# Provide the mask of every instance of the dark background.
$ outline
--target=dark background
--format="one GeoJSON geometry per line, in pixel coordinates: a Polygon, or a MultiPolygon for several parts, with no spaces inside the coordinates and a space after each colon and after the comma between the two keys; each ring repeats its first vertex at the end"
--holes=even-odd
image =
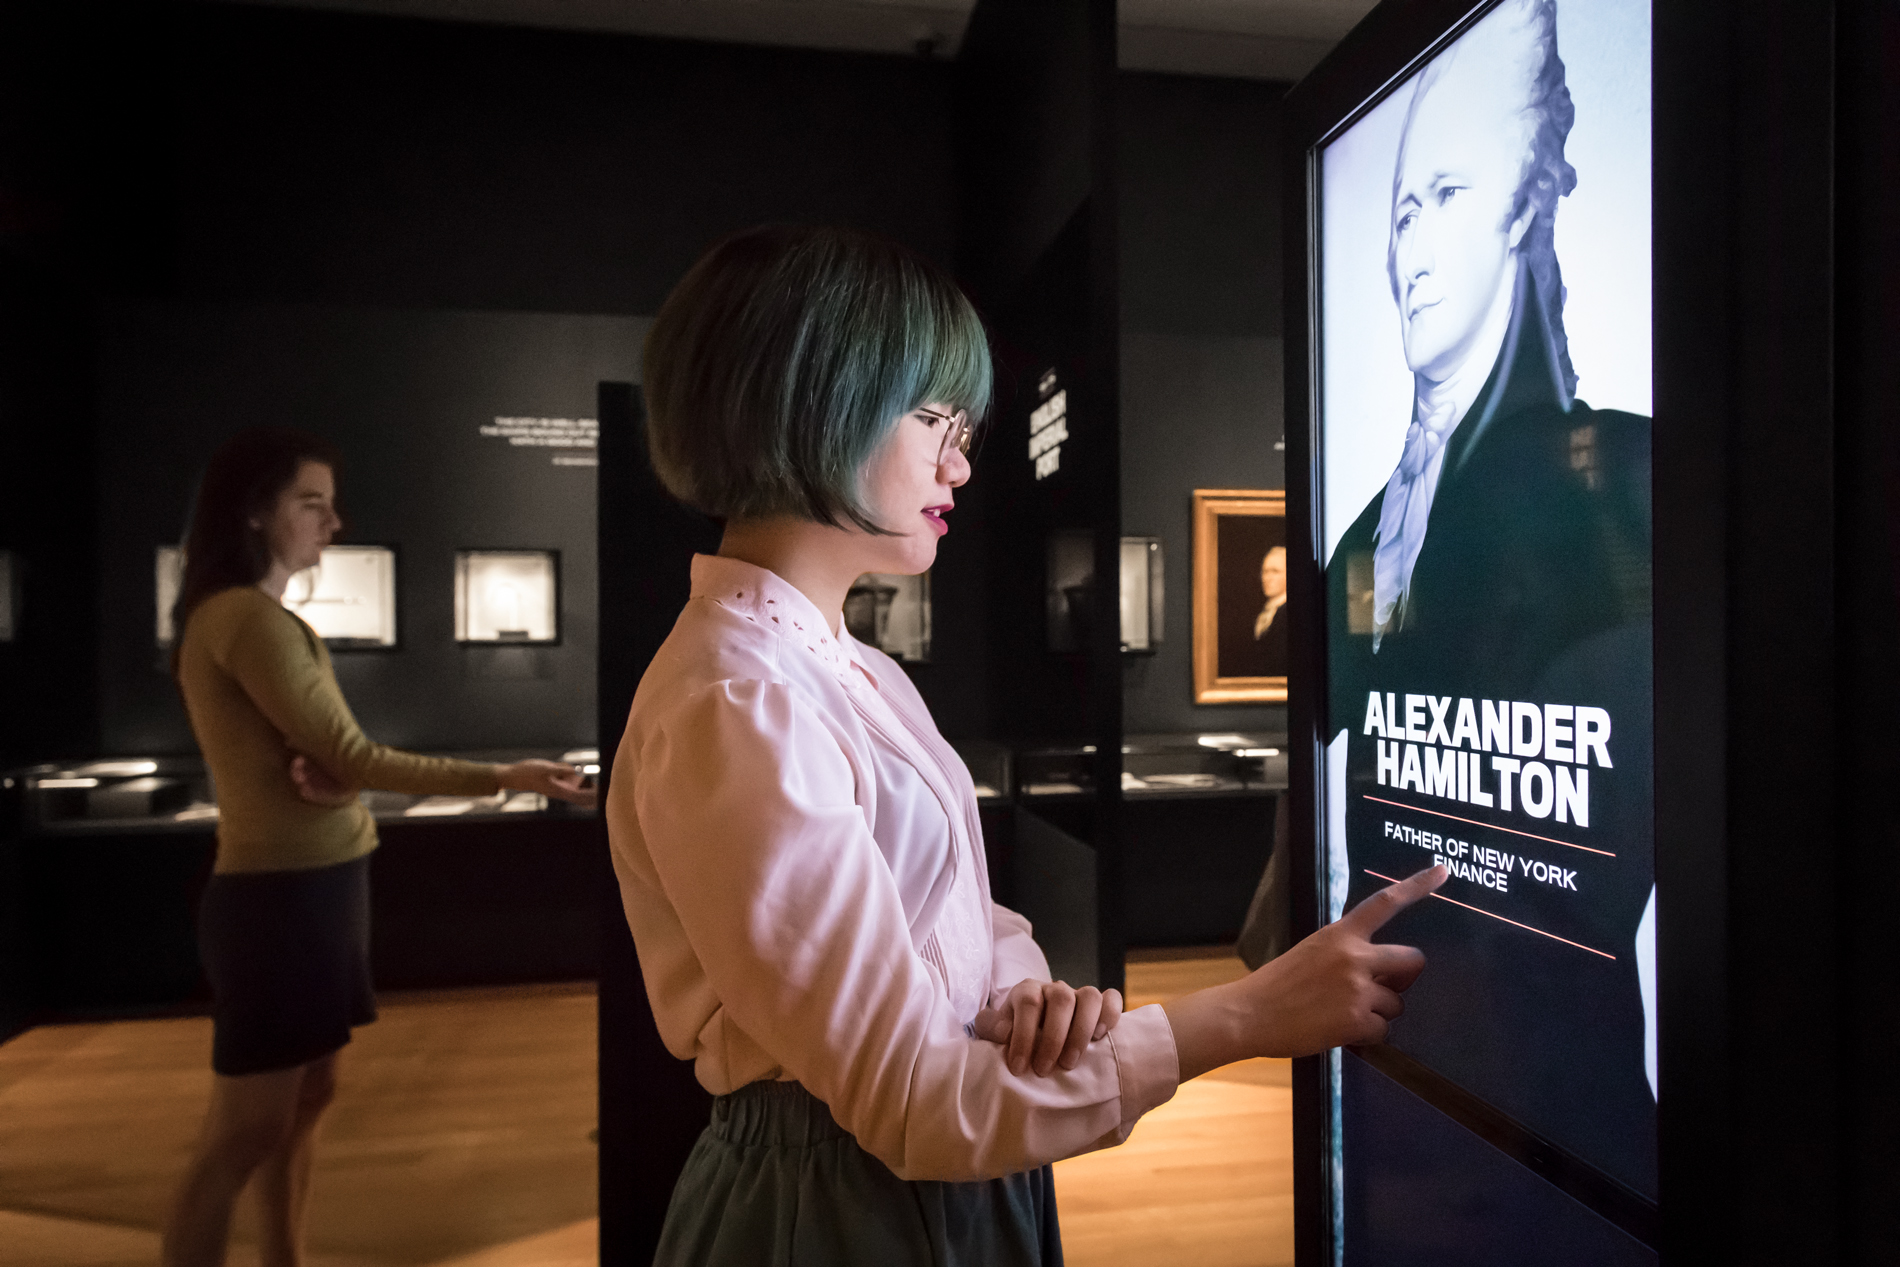
{"type": "MultiPolygon", "coordinates": [[[[17,459],[0,472],[0,540],[26,562],[23,634],[0,658],[22,704],[0,720],[0,762],[189,746],[148,644],[150,549],[177,536],[194,471],[215,440],[247,421],[288,421],[328,435],[343,447],[350,539],[399,547],[403,647],[343,657],[344,687],[378,739],[436,747],[559,742],[589,731],[592,684],[576,641],[486,679],[438,633],[448,601],[446,552],[461,545],[557,545],[569,601],[585,597],[588,521],[578,500],[544,495],[583,481],[579,469],[534,471],[471,435],[494,412],[585,417],[598,378],[637,382],[638,325],[705,245],[724,232],[771,219],[842,222],[893,236],[948,264],[957,254],[950,64],[928,60],[211,5],[13,5],[0,20],[0,246],[10,338],[0,353],[0,411],[17,459]],[[486,511],[461,502],[475,488],[493,489],[486,511]]],[[[1119,210],[1123,532],[1162,537],[1167,564],[1167,642],[1126,666],[1126,728],[1132,731],[1281,726],[1282,709],[1191,704],[1189,491],[1198,486],[1279,488],[1278,85],[1123,72],[1114,148],[1119,210]]],[[[937,609],[938,656],[917,678],[951,737],[983,736],[1001,722],[967,683],[986,670],[981,594],[937,609]]],[[[986,550],[973,512],[946,546],[944,569],[986,550]]],[[[1053,233],[1067,214],[1060,180],[1044,191],[1053,233]]]]}
{"type": "Polygon", "coordinates": [[[715,236],[769,218],[845,222],[894,236],[947,263],[951,253],[950,167],[947,66],[898,59],[207,5],[10,6],[0,44],[18,58],[0,156],[0,207],[26,207],[6,223],[12,317],[53,314],[0,357],[0,408],[27,449],[5,476],[0,541],[27,556],[24,628],[4,667],[46,692],[0,724],[0,761],[69,756],[129,747],[188,750],[189,741],[148,646],[150,549],[178,535],[195,469],[218,438],[246,422],[294,422],[334,439],[349,459],[343,490],[353,538],[399,549],[404,646],[390,654],[340,656],[343,685],[376,738],[428,747],[574,743],[592,738],[592,504],[586,469],[541,466],[473,433],[496,413],[591,417],[598,380],[638,381],[639,321],[715,236]],[[560,648],[460,654],[447,637],[448,550],[467,545],[561,547],[569,637],[560,648]]]}
{"type": "MultiPolygon", "coordinates": [[[[1005,323],[1009,289],[1083,213],[1092,271],[1111,250],[1119,283],[1092,297],[1087,321],[1120,330],[1119,355],[1077,430],[1115,428],[1122,532],[1161,537],[1167,557],[1167,638],[1155,655],[1123,659],[1122,729],[1139,732],[1281,727],[1283,709],[1191,703],[1191,489],[1280,486],[1279,84],[1109,71],[1119,106],[1081,157],[1059,154],[1045,181],[1022,183],[1039,154],[996,146],[973,157],[998,179],[959,183],[956,65],[943,61],[398,19],[224,4],[51,0],[0,6],[0,535],[24,572],[19,637],[0,647],[0,767],[128,751],[189,752],[181,712],[152,645],[152,549],[178,537],[196,470],[218,438],[249,422],[290,422],[331,437],[344,451],[345,538],[399,550],[400,648],[337,655],[341,683],[372,737],[421,748],[582,745],[593,732],[592,505],[585,468],[556,468],[474,434],[494,414],[589,417],[599,379],[637,383],[640,332],[675,280],[718,235],[770,219],[845,223],[891,236],[964,273],[993,323],[1005,323]],[[449,638],[449,554],[466,546],[550,546],[562,551],[564,639],[560,647],[460,649],[449,638]],[[1009,252],[983,253],[981,227],[1007,224],[1009,252]]],[[[1019,566],[1039,585],[1041,543],[990,542],[984,528],[987,480],[965,489],[938,571],[934,662],[913,672],[947,736],[1060,739],[1093,724],[1080,714],[1051,729],[999,696],[991,589],[1019,566]]],[[[1129,876],[1257,872],[1265,831],[1147,806],[1129,876]]],[[[22,841],[0,826],[0,1033],[31,1016],[22,841]]],[[[1221,881],[1228,911],[1206,920],[1193,900],[1140,909],[1129,931],[1142,941],[1210,938],[1237,921],[1247,883],[1221,881]]],[[[997,454],[1018,446],[1001,427],[1022,420],[1008,383],[998,406],[997,454]]],[[[990,77],[964,81],[978,102],[998,94],[1008,40],[990,77]]],[[[1048,98],[1048,137],[1063,134],[1063,101],[1048,98]]]]}
{"type": "Polygon", "coordinates": [[[1194,488],[1283,489],[1284,475],[1281,251],[1283,84],[1123,72],[1117,77],[1121,301],[1122,531],[1162,539],[1166,563],[1165,640],[1152,657],[1129,657],[1124,672],[1125,726],[1128,733],[1285,729],[1286,711],[1278,705],[1193,704],[1191,644],[1191,493],[1194,488]]]}
{"type": "MultiPolygon", "coordinates": [[[[137,309],[188,328],[208,311],[295,310],[363,330],[418,314],[414,332],[474,314],[649,315],[690,260],[717,234],[765,219],[836,220],[890,234],[947,263],[956,257],[951,66],[920,60],[200,5],[70,0],[0,6],[0,542],[25,564],[22,631],[0,650],[0,762],[94,753],[138,717],[104,673],[113,552],[152,546],[109,539],[108,452],[147,452],[172,480],[204,438],[122,434],[102,404],[188,375],[189,365],[106,382],[109,314],[137,309]]],[[[1775,5],[1742,21],[1701,0],[1657,7],[1659,44],[1696,72],[1659,86],[1658,110],[1681,119],[1657,164],[1707,176],[1702,196],[1658,201],[1658,294],[1688,311],[1674,328],[1685,419],[1675,455],[1745,432],[1750,444],[1670,510],[1684,558],[1733,557],[1732,571],[1684,569],[1684,603],[1707,618],[1675,642],[1683,719],[1696,719],[1676,781],[1732,777],[1733,855],[1723,812],[1681,823],[1680,891],[1712,894],[1676,921],[1725,948],[1666,977],[1664,1011],[1703,1037],[1666,1075],[1665,1138],[1717,1123],[1718,1165],[1677,1175],[1700,1237],[1725,1228],[1738,1261],[1889,1261],[1895,1241],[1893,1011],[1882,1006],[1893,875],[1894,670],[1897,313],[1891,211],[1896,173],[1896,20],[1891,4],[1775,5]],[[1793,579],[1782,625],[1759,624],[1727,643],[1727,621],[1767,575],[1793,579]],[[1815,297],[1791,283],[1823,274],[1839,283],[1815,297]],[[1836,570],[1815,566],[1821,539],[1840,545],[1836,570]]],[[[1122,73],[1115,144],[1120,252],[1121,528],[1167,543],[1169,641],[1128,668],[1123,719],[1129,731],[1271,726],[1282,710],[1188,704],[1189,489],[1281,486],[1279,192],[1280,88],[1267,84],[1122,73]]],[[[982,709],[958,711],[953,645],[980,656],[982,619],[939,611],[940,661],[920,680],[953,736],[987,728],[982,709]]],[[[17,856],[0,838],[0,1033],[16,1020],[17,856]]],[[[517,725],[551,737],[587,707],[580,689],[517,725]]],[[[363,398],[402,398],[366,360],[341,371],[363,398]]],[[[454,488],[412,476],[401,484],[421,515],[454,488]]],[[[361,521],[383,513],[361,482],[350,506],[361,521]]],[[[442,353],[444,366],[493,346],[472,339],[442,353]]],[[[536,375],[552,397],[592,387],[536,375]]],[[[145,595],[126,627],[150,620],[145,595]]]]}

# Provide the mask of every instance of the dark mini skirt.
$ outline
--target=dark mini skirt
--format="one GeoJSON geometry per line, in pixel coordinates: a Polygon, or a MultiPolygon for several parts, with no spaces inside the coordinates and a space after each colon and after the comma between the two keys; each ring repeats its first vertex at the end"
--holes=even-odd
{"type": "Polygon", "coordinates": [[[795,1082],[758,1082],[714,1100],[711,1121],[698,1140],[676,1184],[654,1261],[656,1267],[898,1267],[1060,1267],[1062,1259],[1052,1171],[1048,1166],[999,1179],[961,1183],[901,1180],[838,1125],[826,1106],[795,1082]]]}
{"type": "Polygon", "coordinates": [[[369,856],[315,869],[212,875],[203,896],[199,926],[199,949],[214,995],[213,1069],[233,1076],[293,1068],[334,1052],[351,1042],[351,1028],[377,1019],[369,965],[369,856]]]}

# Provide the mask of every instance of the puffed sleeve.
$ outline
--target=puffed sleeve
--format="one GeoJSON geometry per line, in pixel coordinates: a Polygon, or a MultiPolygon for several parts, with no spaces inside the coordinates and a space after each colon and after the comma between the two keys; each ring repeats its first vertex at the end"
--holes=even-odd
{"type": "Polygon", "coordinates": [[[721,1007],[710,1023],[735,1026],[823,1102],[861,1145],[905,1179],[958,1180],[996,1177],[1122,1141],[1141,1114],[1172,1096],[1179,1074],[1172,1032],[1159,1006],[1131,1011],[1107,1040],[1089,1046],[1077,1069],[1043,1078],[1009,1074],[1002,1046],[969,1037],[914,951],[897,889],[854,796],[856,774],[842,743],[813,708],[783,684],[742,679],[700,688],[643,731],[632,800],[658,882],[721,1007]]]}

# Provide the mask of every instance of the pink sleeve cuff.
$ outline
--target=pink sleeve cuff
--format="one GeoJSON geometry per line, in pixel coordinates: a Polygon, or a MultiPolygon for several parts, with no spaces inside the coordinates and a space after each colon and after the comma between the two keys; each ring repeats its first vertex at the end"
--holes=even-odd
{"type": "Polygon", "coordinates": [[[1172,1027],[1161,1004],[1149,1004],[1125,1013],[1108,1037],[1116,1062],[1121,1091],[1122,1133],[1124,1138],[1141,1116],[1171,1099],[1179,1083],[1179,1062],[1172,1027]]]}

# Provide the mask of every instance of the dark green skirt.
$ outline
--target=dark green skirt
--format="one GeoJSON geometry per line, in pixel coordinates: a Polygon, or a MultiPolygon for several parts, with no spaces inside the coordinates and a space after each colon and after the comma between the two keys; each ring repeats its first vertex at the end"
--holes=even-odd
{"type": "Polygon", "coordinates": [[[962,1183],[901,1180],[837,1124],[826,1106],[795,1082],[758,1082],[714,1100],[711,1121],[698,1140],[677,1182],[654,1261],[657,1267],[902,1267],[912,1264],[946,1267],[1060,1267],[1062,1260],[1052,1172],[1048,1166],[995,1180],[962,1183]]]}

